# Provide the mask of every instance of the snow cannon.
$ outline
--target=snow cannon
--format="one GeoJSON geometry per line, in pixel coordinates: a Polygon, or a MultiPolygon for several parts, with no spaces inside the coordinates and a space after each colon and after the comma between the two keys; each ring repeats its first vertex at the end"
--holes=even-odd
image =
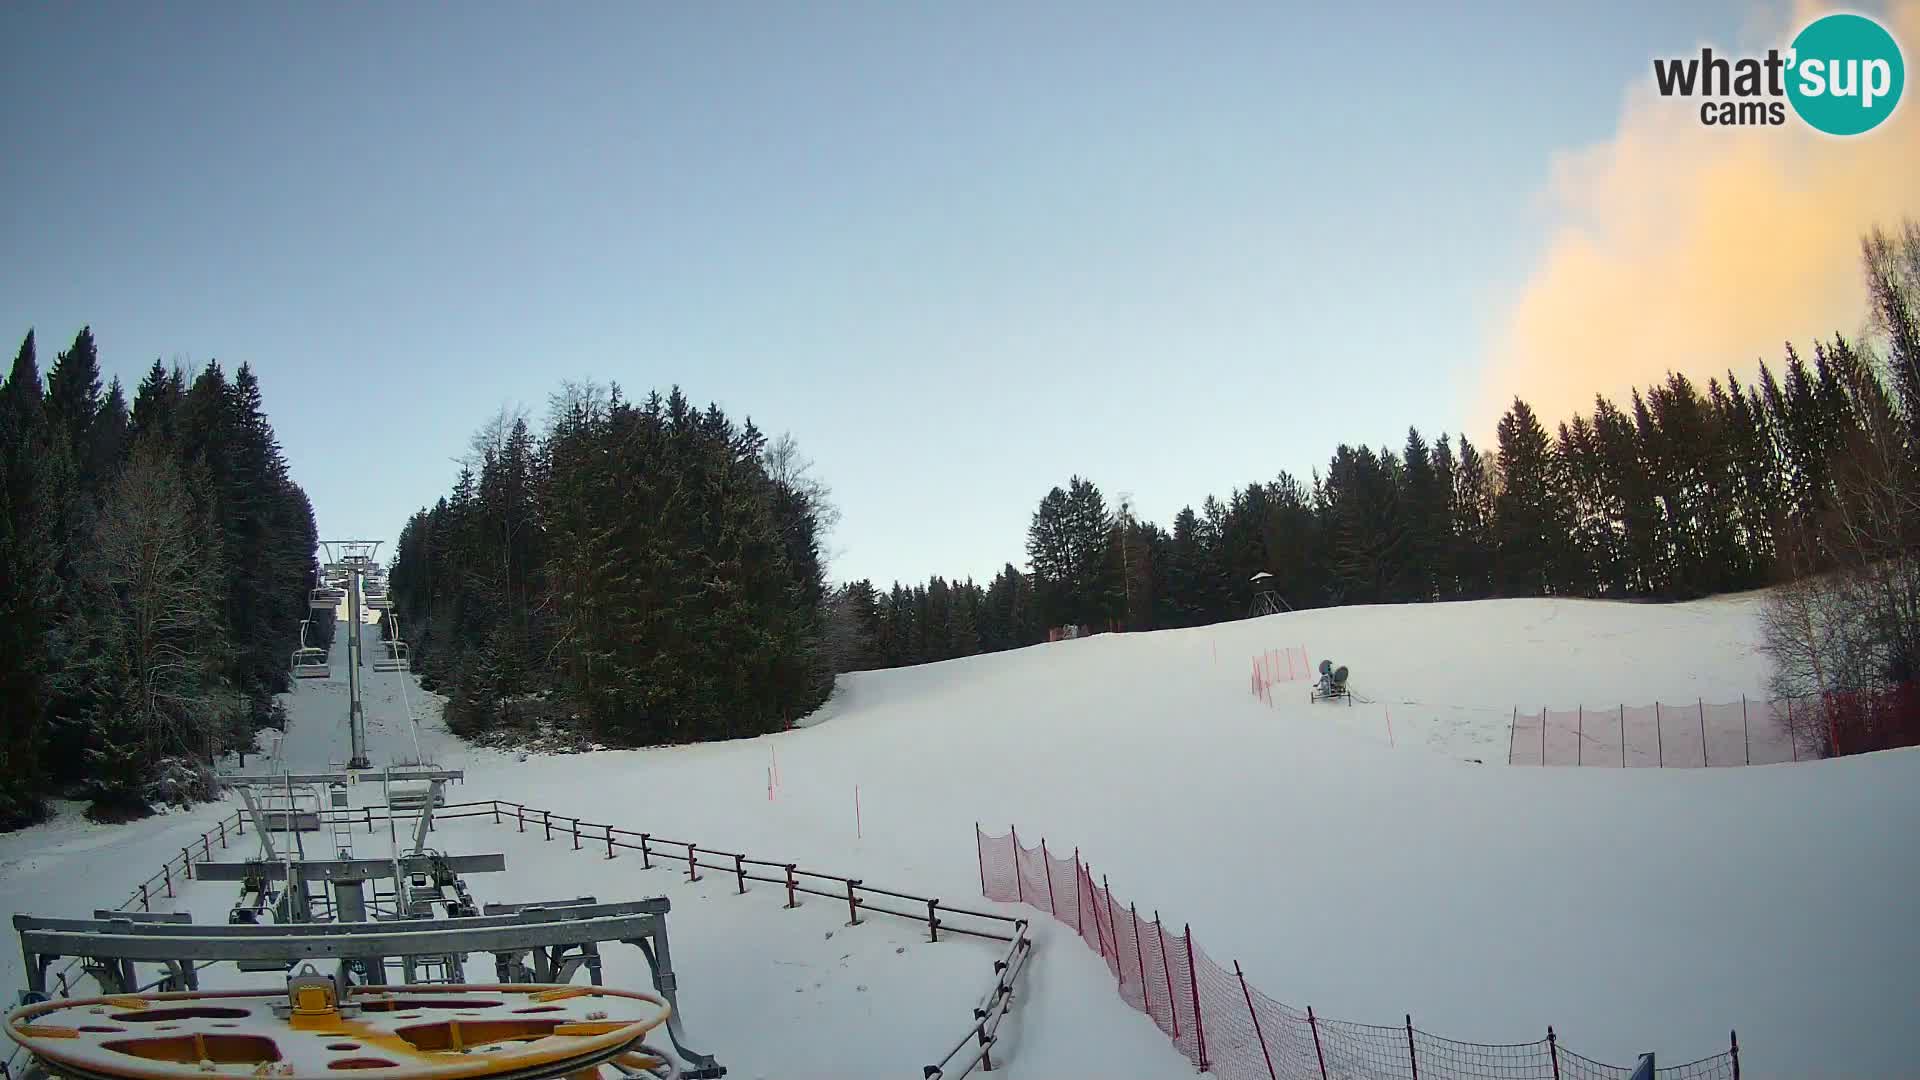
{"type": "Polygon", "coordinates": [[[1310,703],[1343,698],[1351,701],[1347,685],[1349,673],[1348,668],[1343,665],[1335,668],[1331,661],[1322,659],[1319,666],[1320,679],[1310,691],[1310,703]]]}
{"type": "Polygon", "coordinates": [[[357,1080],[612,1080],[680,1077],[668,1055],[643,1041],[669,1020],[670,1006],[657,996],[599,986],[550,984],[346,986],[308,964],[280,990],[151,993],[45,1001],[17,1008],[7,1017],[6,1034],[33,1056],[30,1074],[74,1080],[215,1080],[221,1077],[283,1080],[337,1080],[349,1071],[357,1080]]]}

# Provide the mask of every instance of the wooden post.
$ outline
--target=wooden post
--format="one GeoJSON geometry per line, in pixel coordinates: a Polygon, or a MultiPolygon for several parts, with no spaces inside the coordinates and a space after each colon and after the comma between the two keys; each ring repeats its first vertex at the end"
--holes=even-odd
{"type": "Polygon", "coordinates": [[[1626,755],[1626,742],[1624,728],[1624,704],[1620,704],[1620,726],[1621,748],[1621,763],[1623,768],[1627,766],[1626,755]]]}
{"type": "Polygon", "coordinates": [[[1173,1036],[1177,1041],[1179,1034],[1177,1007],[1174,1003],[1174,993],[1171,975],[1171,961],[1166,946],[1164,928],[1159,912],[1155,909],[1154,916],[1163,959],[1163,969],[1166,979],[1170,1011],[1173,1023],[1173,1036]]]}
{"type": "MultiPolygon", "coordinates": [[[[371,806],[363,807],[363,812],[368,831],[370,835],[374,832],[374,823],[371,817],[371,806]]],[[[387,812],[390,818],[391,814],[390,808],[387,812]]]]}
{"type": "Polygon", "coordinates": [[[1235,961],[1235,973],[1241,984],[1255,1032],[1263,1054],[1270,1080],[1278,1080],[1274,1069],[1257,1013],[1253,1005],[1248,987],[1240,963],[1235,961]]]}
{"type": "Polygon", "coordinates": [[[695,882],[700,880],[698,876],[697,850],[696,845],[689,843],[687,848],[689,867],[689,882],[695,882]]]}
{"type": "Polygon", "coordinates": [[[497,825],[500,823],[499,812],[499,804],[497,799],[492,801],[492,808],[493,824],[497,825]]]}
{"type": "Polygon", "coordinates": [[[1656,701],[1655,705],[1656,709],[1657,762],[1660,767],[1664,767],[1663,732],[1663,721],[1660,703],[1656,701]]]}
{"type": "Polygon", "coordinates": [[[580,843],[579,828],[580,822],[578,818],[574,817],[572,827],[573,850],[580,850],[580,843]]]}
{"type": "Polygon", "coordinates": [[[746,877],[744,871],[744,856],[741,854],[735,854],[736,866],[736,873],[738,893],[742,895],[746,892],[746,877]]]}
{"type": "Polygon", "coordinates": [[[1017,827],[1010,825],[1010,834],[1016,882],[1017,899],[1025,903],[1023,876],[1020,863],[1021,857],[1021,850],[1017,835],[1017,827]]]}
{"type": "Polygon", "coordinates": [[[183,873],[186,879],[191,880],[192,876],[190,856],[189,848],[184,846],[180,849],[182,854],[183,866],[183,873]]]}
{"type": "Polygon", "coordinates": [[[1541,717],[1542,730],[1541,741],[1542,766],[1547,765],[1546,737],[1547,719],[1547,709],[1543,706],[1541,717]]]}
{"type": "Polygon", "coordinates": [[[524,807],[516,804],[516,817],[518,824],[518,830],[523,833],[525,832],[524,812],[524,807]]]}
{"type": "Polygon", "coordinates": [[[928,917],[930,937],[930,942],[937,942],[939,921],[937,915],[938,899],[931,899],[927,901],[928,907],[928,917]]]}
{"type": "Polygon", "coordinates": [[[1185,947],[1189,962],[1190,985],[1192,993],[1196,1039],[1199,1057],[1198,1068],[1202,1071],[1208,1071],[1209,1066],[1204,1035],[1204,1025],[1199,1000],[1197,969],[1194,964],[1192,936],[1190,924],[1185,924],[1184,929],[1185,947]]]}
{"type": "Polygon", "coordinates": [[[611,859],[616,857],[612,833],[612,826],[609,824],[605,826],[605,839],[607,850],[606,858],[611,859]]]}
{"type": "Polygon", "coordinates": [[[173,893],[169,860],[168,862],[163,864],[163,878],[165,882],[166,894],[169,898],[173,897],[173,893]]]}
{"type": "Polygon", "coordinates": [[[223,849],[227,848],[226,826],[223,818],[219,824],[219,835],[221,843],[223,849]]]}
{"type": "Polygon", "coordinates": [[[1055,903],[1053,885],[1051,879],[1051,869],[1050,858],[1047,851],[1046,843],[1043,836],[1041,843],[1041,851],[1048,892],[1049,913],[1058,918],[1058,912],[1055,903]]]}
{"type": "Polygon", "coordinates": [[[849,879],[847,883],[847,892],[850,914],[850,921],[848,925],[860,925],[860,920],[858,914],[858,903],[855,893],[856,886],[860,883],[858,879],[849,879]]]}
{"type": "Polygon", "coordinates": [[[1411,1072],[1411,1080],[1418,1080],[1419,1076],[1415,1049],[1414,1034],[1411,1022],[1410,1014],[1406,1014],[1406,1029],[1409,1047],[1409,1061],[1411,1072]]]}
{"type": "Polygon", "coordinates": [[[243,812],[236,810],[235,816],[237,835],[244,836],[245,817],[243,812]]]}
{"type": "Polygon", "coordinates": [[[1079,884],[1081,871],[1078,846],[1074,850],[1073,860],[1075,869],[1075,896],[1076,932],[1083,934],[1083,918],[1079,884]]]}
{"type": "Polygon", "coordinates": [[[649,844],[650,834],[646,833],[641,833],[641,851],[643,858],[643,869],[651,869],[649,844]]]}
{"type": "Polygon", "coordinates": [[[984,867],[984,857],[983,836],[978,822],[976,820],[976,851],[982,897],[988,897],[988,893],[984,867]]]}
{"type": "Polygon", "coordinates": [[[1790,742],[1790,752],[1793,762],[1797,763],[1797,730],[1792,717],[1792,701],[1789,697],[1786,703],[1790,742]]]}
{"type": "Polygon", "coordinates": [[[150,910],[149,904],[148,887],[147,883],[142,883],[140,887],[140,901],[142,910],[146,911],[150,910]]]}
{"type": "Polygon", "coordinates": [[[1743,694],[1742,701],[1743,731],[1743,743],[1745,747],[1745,764],[1751,766],[1751,750],[1747,703],[1747,696],[1743,694]]]}
{"type": "Polygon", "coordinates": [[[1547,1038],[1554,1080],[1560,1080],[1560,1072],[1557,1054],[1557,1038],[1551,1024],[1548,1029],[1547,1038]]]}
{"type": "Polygon", "coordinates": [[[1145,982],[1144,955],[1139,934],[1137,907],[1130,903],[1129,908],[1133,934],[1135,939],[1137,968],[1141,987],[1143,1009],[1152,1020],[1150,995],[1145,982]]]}
{"type": "MultiPolygon", "coordinates": [[[[1113,909],[1113,901],[1109,879],[1103,874],[1103,890],[1106,894],[1108,914],[1108,926],[1110,938],[1113,944],[1114,956],[1118,959],[1117,928],[1117,921],[1114,916],[1113,909]]],[[[1117,977],[1120,985],[1124,986],[1124,969],[1118,971],[1117,977]]]]}
{"type": "Polygon", "coordinates": [[[1732,1030],[1730,1034],[1730,1050],[1733,1080],[1740,1080],[1741,1076],[1737,1030],[1732,1030]]]}
{"type": "Polygon", "coordinates": [[[1578,705],[1577,710],[1577,726],[1576,731],[1577,747],[1576,766],[1583,765],[1584,735],[1583,731],[1584,725],[1584,712],[1583,705],[1578,705]]]}
{"type": "Polygon", "coordinates": [[[1517,737],[1517,706],[1515,706],[1510,723],[1510,742],[1509,765],[1513,764],[1515,741],[1517,737]]]}
{"type": "Polygon", "coordinates": [[[551,814],[550,810],[543,810],[543,839],[547,841],[551,841],[551,831],[550,827],[551,821],[551,814]]]}

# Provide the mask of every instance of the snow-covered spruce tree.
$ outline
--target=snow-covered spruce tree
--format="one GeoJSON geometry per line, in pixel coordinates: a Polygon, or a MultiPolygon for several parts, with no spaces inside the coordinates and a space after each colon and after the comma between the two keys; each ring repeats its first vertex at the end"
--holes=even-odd
{"type": "Polygon", "coordinates": [[[233,693],[220,677],[224,637],[222,573],[205,519],[196,514],[172,450],[157,438],[141,438],[107,493],[86,567],[89,596],[85,611],[86,663],[76,674],[75,699],[86,702],[80,715],[85,730],[88,791],[96,817],[125,818],[146,812],[146,786],[160,760],[172,756],[204,761],[216,741],[233,738],[233,693]]]}

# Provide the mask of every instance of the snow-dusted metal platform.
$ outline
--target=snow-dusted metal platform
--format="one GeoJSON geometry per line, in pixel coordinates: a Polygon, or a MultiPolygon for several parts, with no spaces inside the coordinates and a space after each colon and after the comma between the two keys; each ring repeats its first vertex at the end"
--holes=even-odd
{"type": "Polygon", "coordinates": [[[654,995],[595,986],[524,984],[343,987],[308,968],[280,989],[126,995],[52,1001],[21,1007],[8,1016],[7,1031],[47,1072],[74,1080],[163,1080],[214,1075],[319,1080],[346,1072],[389,1080],[537,1080],[565,1076],[584,1080],[611,1063],[627,1074],[666,1075],[664,1055],[643,1047],[642,1039],[671,1019],[671,1005],[654,995]]]}
{"type": "MultiPolygon", "coordinates": [[[[601,986],[600,943],[631,943],[643,952],[660,996],[671,1006],[677,987],[664,920],[671,902],[663,896],[615,903],[530,906],[506,914],[424,920],[247,925],[136,921],[126,918],[79,920],[14,916],[32,992],[47,994],[47,970],[61,957],[83,957],[90,969],[125,976],[118,989],[132,990],[132,964],[162,964],[168,989],[193,990],[197,965],[230,961],[255,971],[272,964],[283,970],[303,961],[336,960],[341,983],[355,967],[368,972],[385,972],[385,958],[418,959],[491,953],[502,979],[527,974],[550,978],[586,967],[593,986],[601,986]]],[[[688,1076],[721,1076],[715,1057],[688,1048],[678,1016],[670,1011],[665,1020],[674,1049],[696,1068],[688,1076]]]]}

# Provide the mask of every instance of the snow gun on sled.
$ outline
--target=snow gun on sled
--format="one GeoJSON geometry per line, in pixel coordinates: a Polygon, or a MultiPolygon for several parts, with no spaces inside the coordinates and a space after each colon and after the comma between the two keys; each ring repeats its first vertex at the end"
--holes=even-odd
{"type": "Polygon", "coordinates": [[[1310,692],[1310,704],[1332,699],[1350,699],[1347,684],[1349,671],[1345,665],[1334,668],[1331,661],[1323,659],[1318,666],[1319,678],[1310,692]]]}

